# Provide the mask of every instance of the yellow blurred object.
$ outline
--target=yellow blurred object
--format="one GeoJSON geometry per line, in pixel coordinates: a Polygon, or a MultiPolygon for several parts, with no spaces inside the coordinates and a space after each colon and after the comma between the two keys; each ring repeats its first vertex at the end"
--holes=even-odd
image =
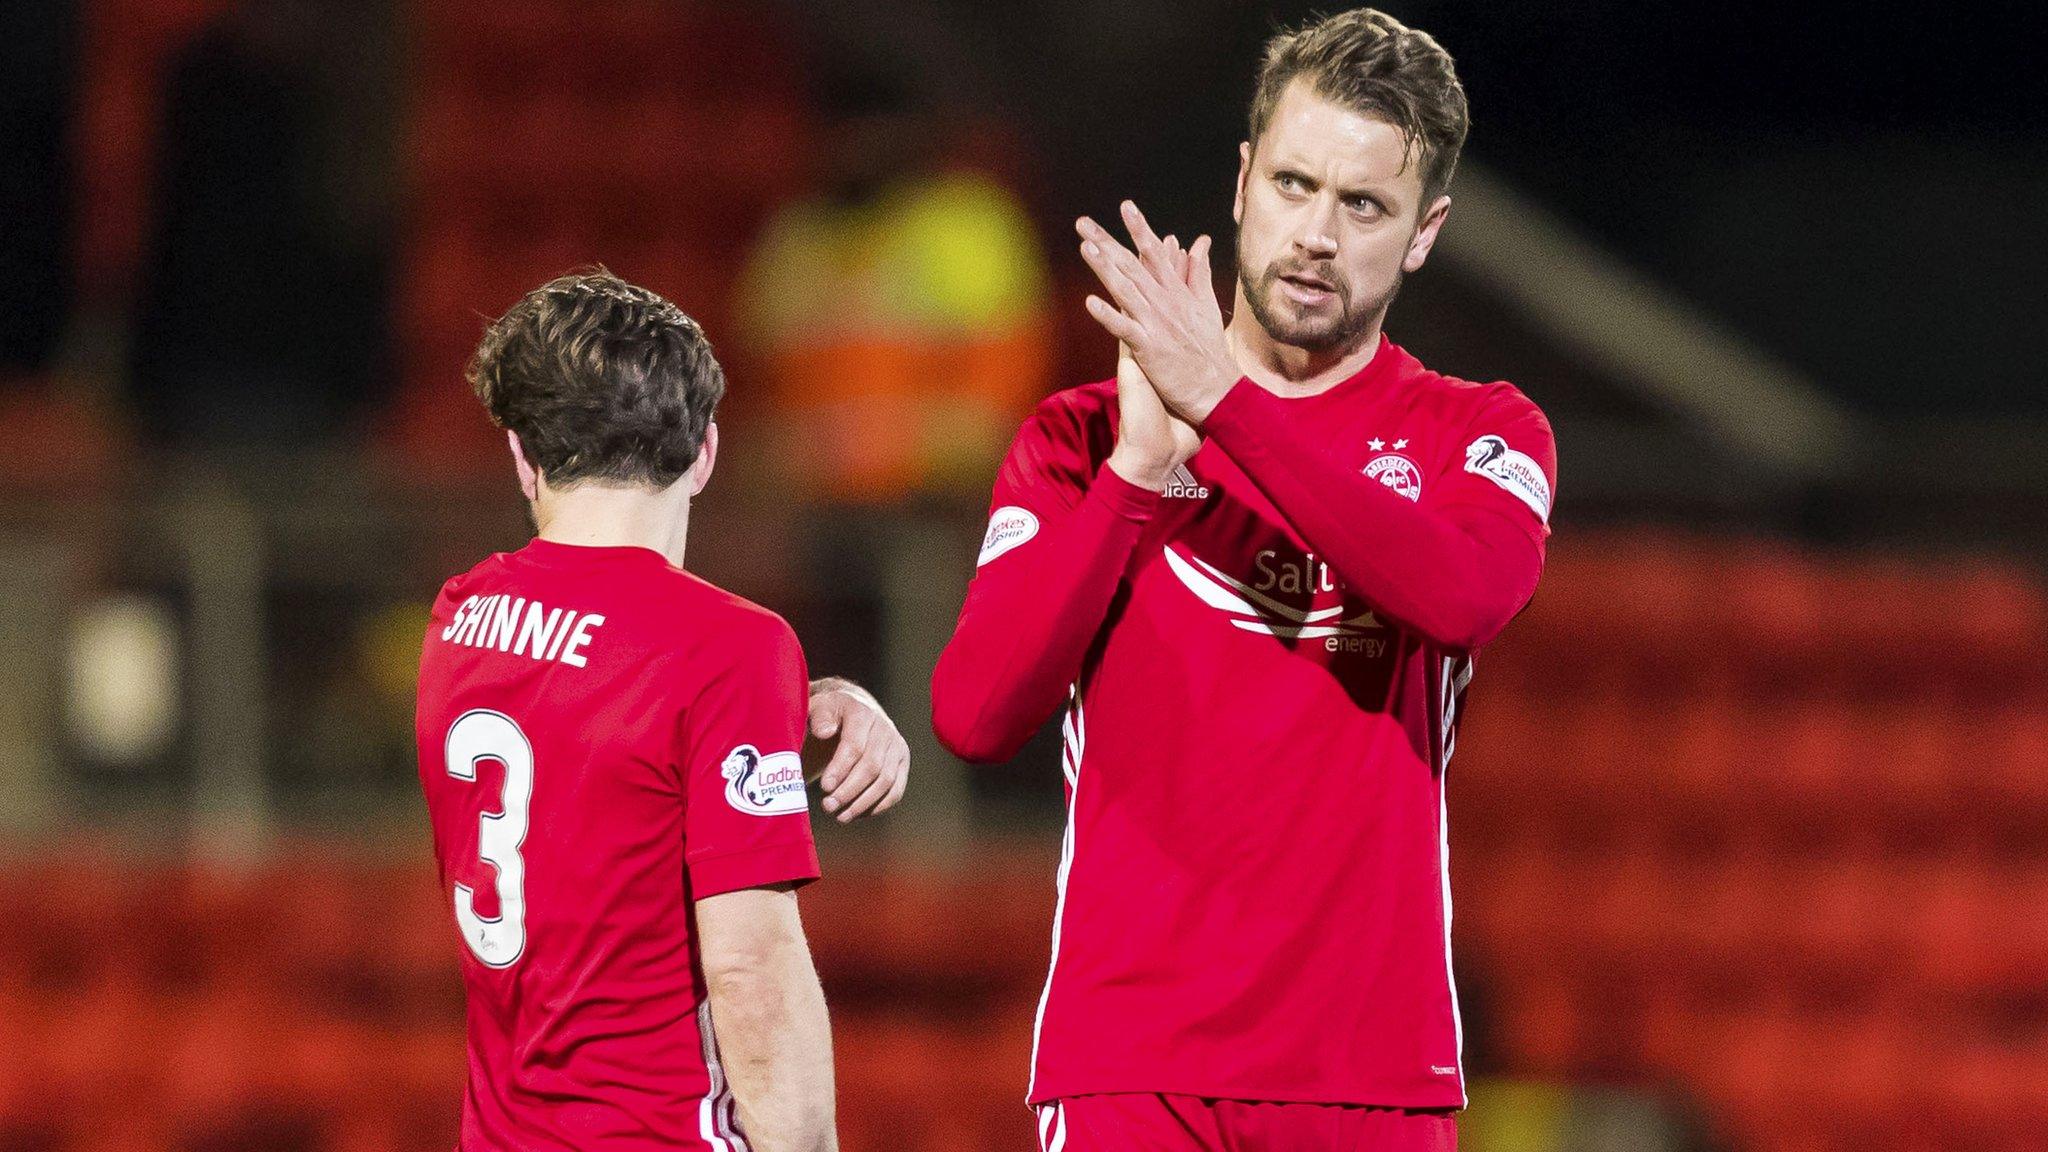
{"type": "Polygon", "coordinates": [[[429,619],[428,607],[422,604],[396,603],[365,616],[358,625],[357,648],[365,680],[371,685],[379,699],[401,704],[408,713],[413,708],[421,646],[429,619]]]}
{"type": "Polygon", "coordinates": [[[887,502],[919,489],[982,485],[1025,409],[1042,393],[1050,370],[1052,331],[1046,316],[1046,270],[1036,237],[1015,198],[997,183],[974,173],[950,172],[901,181],[869,204],[804,202],[789,207],[769,226],[741,282],[740,310],[747,337],[763,352],[777,431],[777,455],[787,479],[815,495],[853,502],[887,502]]]}
{"type": "Polygon", "coordinates": [[[1468,1085],[1469,1108],[1459,1116],[1459,1145],[1466,1152],[1564,1152],[1562,1141],[1570,1102],[1568,1090],[1552,1084],[1510,1080],[1479,1079],[1468,1085]]]}

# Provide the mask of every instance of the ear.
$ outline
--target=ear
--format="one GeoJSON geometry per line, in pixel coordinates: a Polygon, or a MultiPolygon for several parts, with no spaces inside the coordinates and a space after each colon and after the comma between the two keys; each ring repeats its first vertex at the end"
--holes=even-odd
{"type": "Polygon", "coordinates": [[[524,452],[523,447],[516,433],[508,429],[507,438],[522,492],[530,503],[538,500],[539,473],[529,461],[524,452]]]}
{"type": "Polygon", "coordinates": [[[1233,209],[1233,218],[1235,223],[1242,225],[1245,196],[1252,154],[1250,142],[1240,142],[1240,166],[1237,177],[1233,209]]]}
{"type": "Polygon", "coordinates": [[[1411,242],[1402,264],[1403,272],[1412,273],[1422,268],[1447,217],[1451,204],[1451,199],[1446,195],[1438,197],[1429,207],[1411,242]]]}
{"type": "Polygon", "coordinates": [[[689,491],[693,497],[701,493],[707,485],[715,466],[718,444],[718,427],[715,421],[708,424],[703,445],[688,474],[691,486],[689,491]]]}

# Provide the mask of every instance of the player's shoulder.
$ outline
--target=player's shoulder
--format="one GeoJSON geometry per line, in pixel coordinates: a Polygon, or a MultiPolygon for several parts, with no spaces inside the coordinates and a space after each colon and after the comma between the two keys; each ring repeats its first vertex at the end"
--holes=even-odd
{"type": "Polygon", "coordinates": [[[1083,430],[1096,426],[1107,427],[1116,409],[1116,381],[1112,378],[1060,389],[1045,397],[1036,407],[1028,422],[1055,428],[1083,430]]]}
{"type": "Polygon", "coordinates": [[[492,553],[462,572],[452,576],[444,581],[435,602],[436,615],[442,614],[442,609],[451,607],[469,595],[474,588],[491,581],[493,577],[502,573],[508,553],[492,553]]]}
{"type": "Polygon", "coordinates": [[[781,615],[769,608],[681,568],[669,567],[665,573],[668,588],[664,589],[676,609],[679,621],[687,620],[691,632],[712,640],[740,640],[772,645],[795,644],[794,630],[781,615]]]}
{"type": "Polygon", "coordinates": [[[1401,357],[1398,367],[1401,377],[1420,394],[1423,403],[1440,414],[1446,423],[1469,425],[1478,420],[1494,421],[1531,419],[1547,430],[1550,424],[1539,406],[1514,384],[1506,380],[1479,381],[1467,379],[1430,368],[1396,344],[1392,349],[1401,357]]]}
{"type": "Polygon", "coordinates": [[[803,665],[803,652],[792,626],[777,612],[677,566],[664,565],[642,570],[629,595],[619,598],[614,615],[624,627],[640,662],[636,675],[660,677],[673,686],[676,700],[690,699],[701,685],[737,670],[746,672],[803,665]]]}
{"type": "Polygon", "coordinates": [[[673,639],[681,700],[694,698],[700,687],[722,677],[736,676],[800,682],[807,677],[805,654],[792,626],[778,612],[678,568],[675,573],[689,590],[690,600],[678,604],[678,624],[686,622],[673,639]]]}
{"type": "Polygon", "coordinates": [[[1115,441],[1117,411],[1114,379],[1062,389],[1044,398],[1023,422],[1012,445],[1008,466],[1013,470],[1049,476],[1092,475],[1092,465],[1106,458],[1115,441]]]}

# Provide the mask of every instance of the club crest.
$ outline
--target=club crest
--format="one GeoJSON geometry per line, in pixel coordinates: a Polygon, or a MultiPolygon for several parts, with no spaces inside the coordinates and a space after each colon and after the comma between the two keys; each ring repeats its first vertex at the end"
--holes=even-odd
{"type": "Polygon", "coordinates": [[[1370,461],[1363,469],[1364,474],[1412,501],[1419,501],[1421,486],[1421,476],[1418,466],[1405,455],[1391,452],[1381,454],[1370,461]]]}

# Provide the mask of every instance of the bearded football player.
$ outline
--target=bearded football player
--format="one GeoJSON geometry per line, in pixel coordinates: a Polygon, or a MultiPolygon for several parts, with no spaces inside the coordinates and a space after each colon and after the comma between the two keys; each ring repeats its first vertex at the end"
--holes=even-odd
{"type": "Polygon", "coordinates": [[[1443,786],[1476,656],[1531,599],[1543,566],[1555,480],[1554,438],[1543,414],[1511,384],[1466,382],[1426,368],[1383,330],[1402,277],[1420,271],[1446,222],[1468,108],[1451,59],[1432,38],[1373,10],[1353,10],[1272,40],[1258,78],[1235,186],[1237,278],[1227,319],[1212,283],[1207,237],[1184,248],[1125,203],[1122,234],[1079,220],[1081,255],[1102,283],[1087,309],[1124,347],[1115,379],[1055,393],[1023,426],[998,474],[979,567],[933,683],[934,726],[945,745],[971,761],[1007,760],[1063,704],[1067,814],[1049,977],[1037,1013],[1029,1099],[1047,1152],[1123,1149],[1452,1149],[1464,1091],[1443,786]]]}

